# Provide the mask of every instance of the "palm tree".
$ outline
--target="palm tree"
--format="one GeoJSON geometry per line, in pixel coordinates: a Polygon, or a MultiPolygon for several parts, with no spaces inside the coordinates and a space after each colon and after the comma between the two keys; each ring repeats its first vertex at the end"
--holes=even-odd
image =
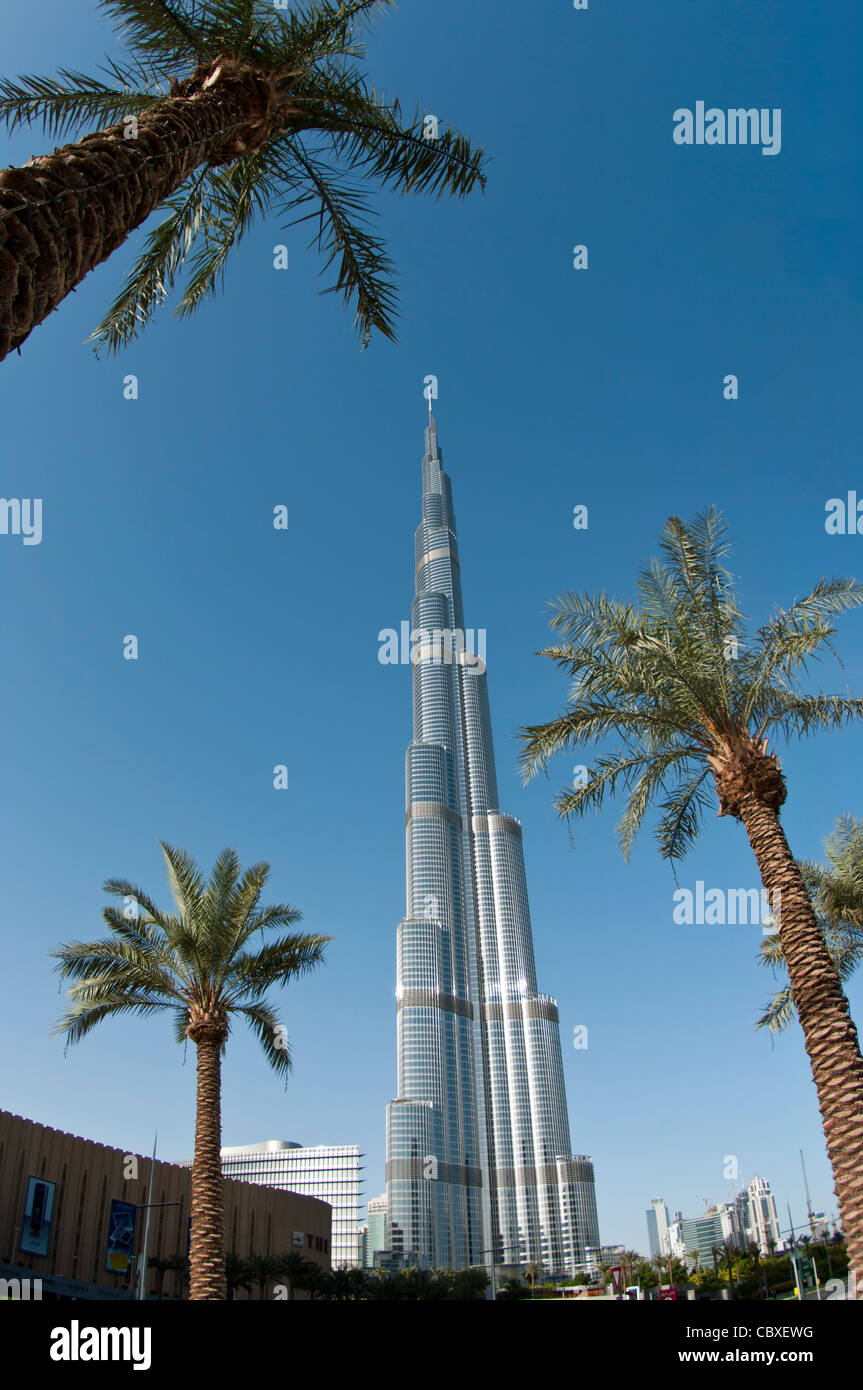
{"type": "Polygon", "coordinates": [[[329,1294],[328,1282],[330,1278],[329,1271],[325,1271],[321,1266],[309,1260],[306,1270],[295,1278],[296,1287],[309,1294],[312,1300],[325,1297],[329,1294]]]}
{"type": "Polygon", "coordinates": [[[525,1271],[530,1281],[531,1297],[534,1296],[536,1278],[541,1275],[543,1268],[542,1263],[535,1261],[531,1261],[525,1265],[525,1271]]]}
{"type": "Polygon", "coordinates": [[[267,1255],[251,1255],[246,1262],[248,1267],[249,1277],[257,1285],[260,1299],[265,1299],[267,1288],[279,1278],[282,1268],[281,1260],[275,1256],[267,1255]]]}
{"type": "Polygon", "coordinates": [[[169,214],[148,236],[130,277],[92,338],[113,350],[129,341],[171,291],[179,268],[195,244],[190,277],[177,312],[187,317],[222,280],[226,258],[254,221],[269,212],[314,224],[314,244],[339,271],[332,289],[356,301],[356,322],[366,343],[373,327],[392,339],[395,297],[385,245],[367,230],[368,212],[358,178],[401,192],[465,195],[484,182],[482,151],[452,129],[440,129],[436,117],[404,116],[399,101],[378,95],[352,61],[365,55],[356,33],[395,0],[296,0],[290,12],[265,0],[99,0],[126,44],[125,62],[107,61],[99,78],[61,69],[56,79],[30,76],[0,84],[0,115],[11,129],[38,122],[54,138],[99,126],[91,135],[0,174],[0,359],[25,340],[75,286],[159,207],[169,214]]]}
{"type": "Polygon", "coordinates": [[[249,1262],[234,1252],[228,1252],[225,1257],[226,1277],[226,1287],[229,1300],[235,1300],[237,1289],[251,1290],[252,1276],[249,1262]]]}
{"type": "Polygon", "coordinates": [[[163,1296],[164,1282],[166,1273],[174,1269],[174,1264],[173,1257],[149,1257],[147,1262],[148,1268],[148,1277],[151,1271],[156,1271],[157,1275],[156,1294],[157,1300],[161,1300],[163,1296]]]}
{"type": "Polygon", "coordinates": [[[302,1278],[312,1266],[311,1262],[306,1260],[299,1251],[291,1251],[279,1257],[279,1274],[286,1280],[288,1288],[288,1299],[293,1300],[295,1296],[295,1287],[300,1286],[302,1278]]]}
{"type": "Polygon", "coordinates": [[[662,555],[638,574],[639,607],[602,595],[568,593],[554,604],[551,625],[563,640],[541,653],[574,678],[568,708],[556,720],[522,730],[524,775],[529,779],[558,752],[615,734],[621,743],[613,752],[595,757],[592,773],[558,795],[555,805],[563,818],[597,809],[621,786],[628,796],[618,830],[626,857],[651,803],[659,801],[658,843],[662,854],[672,861],[683,857],[698,832],[713,782],[721,815],[742,820],[773,907],[817,1092],[840,1207],[854,1265],[863,1266],[863,1058],[843,989],[779,819],[787,788],[776,754],[767,750],[769,733],[801,736],[863,718],[863,698],[805,692],[798,681],[808,662],[830,647],[834,616],[863,603],[863,587],[856,580],[820,580],[809,595],[777,613],[748,639],[730,574],[721,563],[730,548],[722,516],[713,507],[689,523],[670,517],[661,544],[662,555]]]}
{"type": "MultiPolygon", "coordinates": [[[[828,952],[843,983],[849,978],[863,958],[863,821],[849,816],[839,816],[834,830],[824,843],[830,866],[826,868],[809,861],[800,864],[801,873],[811,897],[828,952]]],[[[774,995],[758,1025],[776,1033],[783,1031],[795,1015],[796,1011],[790,986],[786,985],[774,995]]],[[[784,964],[783,945],[778,934],[772,934],[761,943],[761,962],[775,970],[784,964]]]]}
{"type": "Polygon", "coordinates": [[[113,935],[97,941],[67,943],[52,952],[60,977],[74,981],[69,988],[70,1007],[55,1031],[64,1032],[68,1043],[77,1043],[105,1017],[132,1013],[143,1015],[167,1010],[173,1013],[177,1041],[193,1040],[197,1050],[197,1095],[195,1147],[192,1175],[190,1297],[196,1301],[226,1298],[223,1191],[220,1161],[221,1129],[221,1061],[233,1018],[241,1015],[257,1035],[269,1063],[282,1074],[292,1066],[285,1032],[265,998],[269,988],[289,981],[320,964],[328,937],[288,934],[261,945],[254,939],[271,928],[295,926],[302,914],[289,905],[258,906],[271,866],[255,863],[242,874],[236,851],[226,848],[217,859],[207,883],[189,854],[162,843],[169,884],[176,904],[175,914],[164,914],[145,891],[124,880],[107,880],[104,891],[127,902],[125,910],[107,906],[102,914],[113,935]]]}

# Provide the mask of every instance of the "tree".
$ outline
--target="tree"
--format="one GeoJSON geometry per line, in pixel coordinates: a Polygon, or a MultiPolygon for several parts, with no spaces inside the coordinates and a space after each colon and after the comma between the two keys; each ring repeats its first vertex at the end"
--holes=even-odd
{"type": "Polygon", "coordinates": [[[521,1280],[515,1278],[511,1278],[504,1281],[501,1285],[497,1293],[497,1301],[522,1301],[530,1296],[528,1288],[521,1280]]]}
{"type": "Polygon", "coordinates": [[[226,1273],[226,1287],[229,1300],[235,1300],[237,1289],[241,1288],[247,1291],[251,1290],[253,1275],[249,1262],[234,1252],[228,1252],[225,1259],[226,1273]]]}
{"type": "Polygon", "coordinates": [[[112,935],[97,941],[67,943],[52,952],[61,978],[71,980],[68,1011],[55,1031],[64,1032],[68,1043],[78,1043],[105,1017],[170,1011],[174,1016],[176,1040],[192,1039],[197,1051],[197,1096],[194,1159],[192,1169],[190,1296],[193,1300],[225,1299],[224,1205],[221,1166],[221,1062],[233,1018],[242,1017],[257,1036],[269,1063],[282,1075],[292,1067],[286,1034],[264,997],[272,987],[283,985],[320,964],[328,937],[289,934],[259,945],[259,934],[297,924],[302,915],[288,904],[258,905],[271,868],[265,863],[254,864],[242,874],[236,851],[227,848],[219,855],[207,883],[189,854],[162,843],[169,885],[176,904],[175,914],[163,913],[145,891],[124,880],[107,880],[103,891],[126,902],[125,909],[106,907],[102,915],[112,935]]]}
{"type": "Polygon", "coordinates": [[[485,1299],[488,1286],[490,1281],[487,1271],[483,1268],[467,1267],[452,1272],[451,1286],[447,1296],[449,1300],[464,1300],[473,1301],[485,1299]]]}
{"type": "Polygon", "coordinates": [[[295,1294],[295,1287],[301,1286],[302,1279],[306,1273],[312,1266],[299,1251],[290,1251],[279,1257],[279,1275],[286,1280],[288,1289],[288,1299],[293,1301],[295,1294]]]}
{"type": "Polygon", "coordinates": [[[156,208],[169,214],[147,237],[133,271],[93,338],[113,351],[134,337],[172,290],[178,271],[191,252],[190,276],[176,312],[187,317],[221,283],[228,254],[257,219],[272,211],[294,223],[312,220],[315,245],[339,271],[331,289],[356,302],[356,322],[366,343],[373,328],[393,339],[395,296],[385,245],[369,231],[363,180],[401,192],[465,195],[484,182],[483,152],[454,130],[438,128],[437,117],[405,116],[399,101],[378,95],[352,61],[365,55],[356,33],[395,0],[297,0],[289,13],[265,0],[99,0],[125,43],[125,61],[107,61],[99,78],[62,69],[56,78],[29,76],[0,84],[0,115],[10,128],[37,123],[53,138],[100,126],[82,139],[0,174],[0,357],[19,346],[91,269],[109,257],[156,208]]]}
{"type": "Polygon", "coordinates": [[[322,1269],[320,1265],[309,1261],[306,1270],[296,1277],[294,1281],[297,1288],[309,1294],[311,1300],[328,1297],[330,1291],[328,1286],[329,1272],[322,1269]]]}
{"type": "MultiPolygon", "coordinates": [[[[818,923],[829,954],[842,981],[848,980],[863,958],[863,821],[846,815],[839,817],[833,832],[824,843],[830,867],[824,867],[808,861],[799,865],[802,877],[810,894],[818,923]]],[[[784,1031],[796,1013],[790,985],[786,985],[774,995],[758,1025],[776,1033],[784,1031]]],[[[761,962],[775,971],[785,963],[782,943],[778,934],[772,934],[761,943],[761,962]]]]}
{"type": "Polygon", "coordinates": [[[153,1270],[157,1273],[156,1296],[159,1301],[163,1298],[165,1274],[174,1269],[173,1257],[149,1257],[147,1262],[148,1270],[148,1276],[153,1270]]]}
{"type": "Polygon", "coordinates": [[[863,603],[863,587],[856,580],[820,580],[809,594],[775,615],[747,639],[731,576],[721,563],[730,548],[723,517],[712,507],[690,523],[670,517],[661,544],[662,555],[638,574],[640,607],[602,595],[568,593],[554,604],[551,627],[563,635],[560,643],[541,652],[574,679],[567,709],[556,720],[522,730],[524,775],[531,778],[558,752],[616,735],[618,747],[595,758],[591,774],[560,794],[555,804],[563,818],[599,809],[618,789],[628,797],[617,832],[626,858],[649,807],[659,801],[658,845],[664,858],[681,860],[698,832],[713,782],[720,814],[743,822],[773,909],[815,1083],[852,1263],[863,1269],[863,1059],[842,986],[819,929],[802,874],[790,851],[778,814],[787,794],[783,772],[767,741],[771,732],[787,739],[837,727],[863,717],[863,698],[803,691],[800,680],[810,661],[831,648],[834,616],[863,603]]]}
{"type": "Polygon", "coordinates": [[[282,1269],[282,1264],[280,1258],[272,1255],[251,1255],[247,1261],[249,1279],[257,1285],[260,1299],[263,1300],[270,1285],[276,1282],[280,1276],[282,1269]]]}

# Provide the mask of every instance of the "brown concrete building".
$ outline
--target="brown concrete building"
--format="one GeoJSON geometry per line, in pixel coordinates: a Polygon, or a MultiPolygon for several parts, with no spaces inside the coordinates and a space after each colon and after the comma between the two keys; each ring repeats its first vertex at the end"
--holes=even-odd
{"type": "MultiPolygon", "coordinates": [[[[191,1189],[191,1171],[174,1163],[155,1162],[152,1199],[148,1198],[152,1159],[70,1135],[0,1110],[0,1280],[42,1281],[33,1298],[127,1299],[133,1297],[134,1271],[143,1246],[147,1202],[151,1199],[148,1294],[173,1298],[188,1296],[182,1274],[158,1269],[158,1262],[188,1254],[191,1189]]],[[[225,1250],[241,1255],[279,1255],[295,1251],[327,1270],[330,1266],[332,1207],[319,1200],[277,1189],[225,1179],[225,1250]]],[[[236,1298],[259,1297],[256,1287],[251,1294],[238,1289],[236,1298]]]]}

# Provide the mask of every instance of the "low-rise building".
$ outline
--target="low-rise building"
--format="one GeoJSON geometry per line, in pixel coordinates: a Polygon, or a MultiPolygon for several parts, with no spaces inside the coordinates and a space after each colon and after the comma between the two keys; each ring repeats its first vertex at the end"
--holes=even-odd
{"type": "MultiPolygon", "coordinates": [[[[69,1299],[133,1299],[135,1275],[142,1257],[147,1203],[152,1201],[148,1250],[148,1296],[180,1298],[188,1294],[183,1265],[190,1248],[191,1172],[187,1166],[164,1162],[66,1133],[0,1110],[0,1277],[14,1296],[69,1299]],[[164,1268],[169,1261],[180,1267],[164,1268]]],[[[328,1203],[306,1196],[231,1180],[224,1182],[225,1250],[240,1255],[280,1255],[295,1250],[327,1270],[330,1266],[332,1212],[328,1203]]],[[[252,1291],[236,1290],[236,1298],[260,1297],[255,1286],[252,1291]]]]}

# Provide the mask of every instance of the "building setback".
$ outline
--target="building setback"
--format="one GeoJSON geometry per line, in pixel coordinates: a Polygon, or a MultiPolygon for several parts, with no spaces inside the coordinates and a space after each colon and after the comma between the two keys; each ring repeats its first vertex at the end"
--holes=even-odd
{"type": "Polygon", "coordinates": [[[555,999],[538,992],[519,822],[499,808],[484,659],[484,633],[465,632],[457,538],[450,479],[444,471],[430,402],[423,471],[422,521],[416,533],[415,597],[412,610],[413,736],[406,759],[407,907],[398,929],[397,970],[398,1096],[387,1109],[387,1185],[390,1237],[394,1254],[426,1266],[489,1264],[516,1265],[538,1260],[553,1274],[573,1273],[586,1260],[586,1248],[600,1246],[591,1159],[572,1154],[555,999]]]}
{"type": "MultiPolygon", "coordinates": [[[[135,1260],[141,1251],[153,1159],[93,1142],[0,1110],[0,1279],[41,1281],[41,1298],[115,1299],[132,1297],[131,1282],[135,1260]]],[[[226,1251],[242,1255],[279,1255],[296,1250],[325,1269],[330,1268],[331,1209],[326,1203],[307,1197],[228,1180],[224,1186],[226,1251]]],[[[148,1258],[156,1260],[188,1255],[192,1173],[185,1165],[156,1161],[154,1171],[151,1220],[148,1258]]],[[[149,1268],[148,1293],[180,1298],[184,1292],[180,1275],[149,1268]]],[[[256,1287],[252,1294],[238,1289],[236,1298],[259,1297],[256,1287]]]]}

